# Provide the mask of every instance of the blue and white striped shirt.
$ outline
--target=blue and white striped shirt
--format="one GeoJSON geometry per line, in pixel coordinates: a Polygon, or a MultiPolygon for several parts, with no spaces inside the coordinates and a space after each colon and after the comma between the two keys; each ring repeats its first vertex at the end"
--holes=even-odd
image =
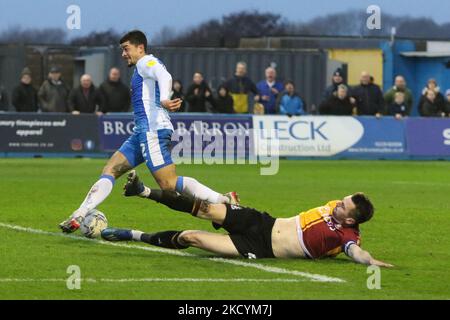
{"type": "Polygon", "coordinates": [[[155,132],[162,129],[168,129],[173,130],[173,128],[168,111],[161,105],[161,101],[169,100],[172,87],[172,77],[162,62],[152,55],[146,55],[137,62],[131,81],[131,97],[134,110],[135,132],[155,132]]]}

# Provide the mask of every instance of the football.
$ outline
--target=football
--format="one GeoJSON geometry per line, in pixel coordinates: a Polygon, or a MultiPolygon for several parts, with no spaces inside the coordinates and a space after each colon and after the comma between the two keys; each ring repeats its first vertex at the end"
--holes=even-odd
{"type": "Polygon", "coordinates": [[[107,219],[105,215],[101,212],[95,209],[93,209],[87,213],[83,221],[80,226],[80,231],[88,238],[95,238],[99,237],[101,233],[107,226],[107,219]]]}

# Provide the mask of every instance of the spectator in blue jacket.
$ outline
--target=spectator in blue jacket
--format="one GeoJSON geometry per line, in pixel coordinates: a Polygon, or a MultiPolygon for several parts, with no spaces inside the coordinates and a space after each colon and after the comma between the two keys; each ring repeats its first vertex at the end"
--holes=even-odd
{"type": "Polygon", "coordinates": [[[264,114],[276,114],[276,103],[278,96],[283,90],[283,84],[276,80],[277,75],[276,70],[272,67],[268,67],[265,71],[265,78],[267,79],[261,81],[257,84],[257,88],[259,92],[260,99],[260,103],[264,106],[264,114]]]}
{"type": "Polygon", "coordinates": [[[306,104],[300,96],[295,90],[295,84],[291,81],[287,81],[285,85],[285,90],[279,95],[277,103],[277,107],[278,113],[290,116],[297,115],[306,115],[306,104]]]}

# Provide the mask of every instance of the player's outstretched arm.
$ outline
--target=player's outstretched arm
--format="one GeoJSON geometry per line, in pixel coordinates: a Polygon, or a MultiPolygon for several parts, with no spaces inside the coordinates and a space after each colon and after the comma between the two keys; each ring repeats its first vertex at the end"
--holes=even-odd
{"type": "Polygon", "coordinates": [[[353,259],[356,262],[361,264],[372,265],[383,267],[393,267],[393,265],[374,259],[370,254],[370,253],[362,249],[357,245],[356,244],[352,244],[348,249],[347,253],[349,257],[353,259]]]}

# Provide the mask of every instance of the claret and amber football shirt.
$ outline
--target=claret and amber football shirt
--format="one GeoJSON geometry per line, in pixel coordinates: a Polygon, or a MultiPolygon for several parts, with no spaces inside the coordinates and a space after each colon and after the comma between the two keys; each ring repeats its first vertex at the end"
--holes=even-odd
{"type": "Polygon", "coordinates": [[[315,259],[325,257],[334,257],[343,252],[348,253],[347,251],[351,244],[355,244],[360,245],[360,234],[358,226],[352,227],[342,227],[333,217],[334,211],[339,201],[329,201],[326,205],[319,207],[300,213],[297,220],[297,228],[300,244],[308,257],[315,259]]]}

